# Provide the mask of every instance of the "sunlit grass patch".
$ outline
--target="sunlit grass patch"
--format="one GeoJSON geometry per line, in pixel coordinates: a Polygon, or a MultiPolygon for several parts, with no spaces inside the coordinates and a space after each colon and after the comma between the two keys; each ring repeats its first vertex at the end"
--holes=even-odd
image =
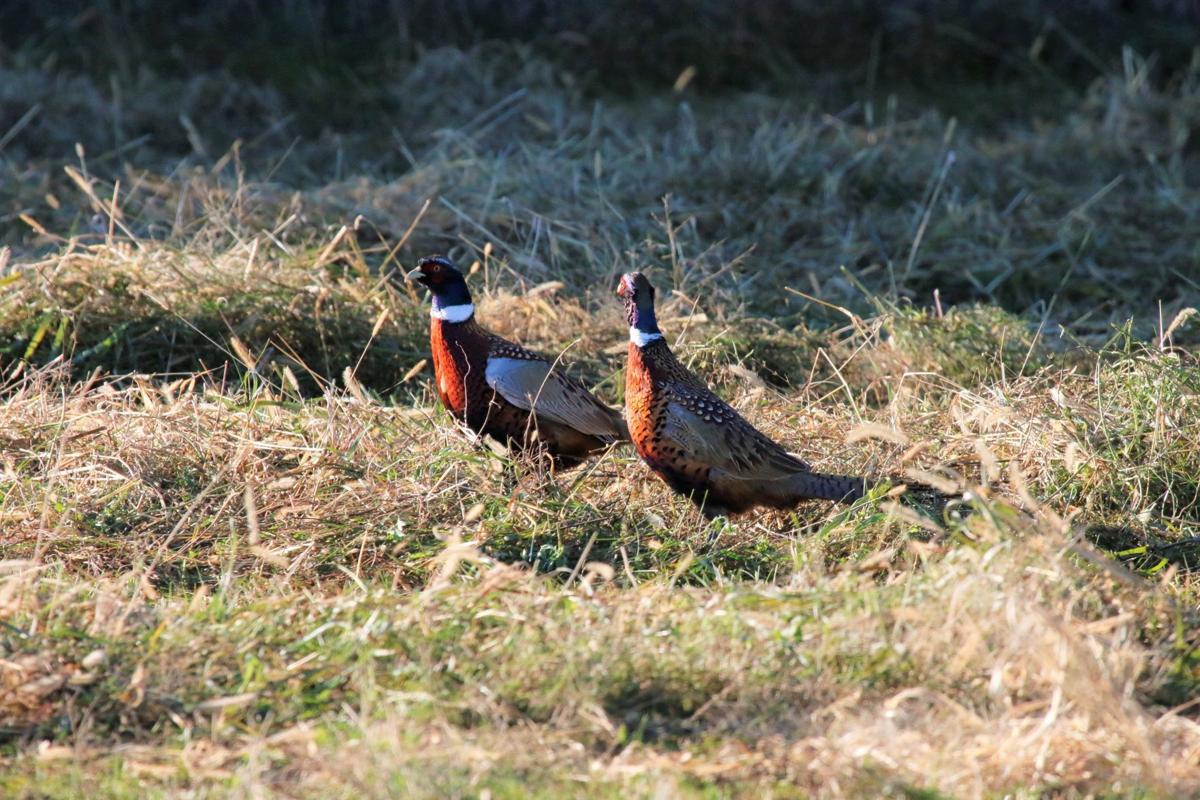
{"type": "MultiPolygon", "coordinates": [[[[1193,779],[1186,757],[1191,728],[1137,704],[1137,696],[1179,696],[1182,640],[1172,638],[1170,604],[1154,599],[1154,590],[1067,555],[1051,521],[989,515],[974,545],[924,553],[919,567],[897,569],[881,582],[873,572],[799,566],[786,587],[747,582],[683,589],[659,578],[632,590],[589,581],[568,588],[555,579],[493,563],[476,550],[422,592],[399,595],[384,586],[347,584],[333,594],[235,584],[192,597],[146,599],[136,580],[98,583],[73,591],[62,575],[19,568],[5,579],[10,625],[28,636],[12,640],[8,724],[33,725],[54,749],[67,735],[53,713],[60,698],[83,710],[92,741],[111,729],[145,742],[138,763],[163,764],[164,770],[132,770],[153,787],[201,779],[205,773],[186,753],[195,735],[213,744],[214,767],[267,786],[293,786],[298,774],[275,774],[254,756],[264,747],[299,765],[335,753],[352,773],[375,764],[375,748],[423,751],[395,762],[396,779],[425,781],[445,756],[471,741],[488,745],[467,759],[503,786],[505,760],[525,781],[556,781],[521,756],[531,736],[563,747],[542,764],[574,763],[575,753],[587,754],[595,781],[621,780],[622,764],[652,765],[680,779],[722,763],[733,783],[788,780],[813,788],[825,781],[899,781],[956,794],[979,779],[998,787],[1074,785],[1081,789],[1120,779],[1165,790],[1193,779]],[[952,777],[940,766],[960,756],[964,742],[979,751],[974,773],[952,777]],[[864,761],[853,754],[868,744],[876,755],[864,761]]],[[[5,777],[16,787],[30,764],[5,777]]]]}
{"type": "Polygon", "coordinates": [[[1195,527],[1200,500],[1200,450],[1196,441],[1197,403],[1200,396],[1200,373],[1193,355],[1185,351],[1166,351],[1135,345],[1116,352],[1102,353],[1091,375],[1075,380],[1078,390],[1058,389],[1055,397],[1073,430],[1076,444],[1064,462],[1066,475],[1064,488],[1074,500],[1090,508],[1108,507],[1145,520],[1161,519],[1169,526],[1184,524],[1195,527]]]}
{"type": "Polygon", "coordinates": [[[1036,371],[1046,362],[1046,348],[1040,340],[1041,332],[1033,330],[1028,322],[993,306],[954,307],[944,314],[931,311],[904,310],[887,317],[883,324],[894,346],[910,369],[919,372],[932,372],[960,386],[977,386],[989,383],[1002,383],[1036,371]]]}

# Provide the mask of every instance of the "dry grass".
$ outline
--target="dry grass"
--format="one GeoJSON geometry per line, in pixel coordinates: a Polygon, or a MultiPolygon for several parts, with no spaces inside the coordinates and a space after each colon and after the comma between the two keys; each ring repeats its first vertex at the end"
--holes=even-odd
{"type": "MultiPolygon", "coordinates": [[[[957,123],[896,87],[844,81],[857,104],[829,106],[830,86],[794,90],[802,68],[785,64],[761,92],[652,89],[615,97],[536,46],[491,42],[466,51],[446,47],[403,59],[353,98],[379,101],[345,132],[295,129],[294,85],[205,75],[57,72],[24,50],[0,62],[0,106],[38,110],[0,148],[0,533],[0,793],[6,797],[1116,796],[1183,797],[1200,785],[1200,648],[1195,536],[1200,536],[1200,380],[1195,327],[1197,62],[1164,76],[1130,51],[1089,86],[1030,99],[1047,117],[996,111],[957,123]],[[707,523],[620,449],[574,472],[540,476],[454,428],[429,391],[424,299],[383,275],[435,248],[470,264],[481,315],[491,328],[567,360],[610,401],[621,402],[625,331],[610,290],[619,271],[648,266],[662,289],[660,319],[679,353],[755,423],[823,469],[877,476],[881,488],[850,510],[820,504],[707,523]],[[942,514],[895,497],[889,486],[906,475],[966,492],[942,514]]],[[[946,96],[1010,109],[1012,86],[946,85],[946,96]]],[[[317,71],[313,98],[335,96],[345,74],[317,71]]]]}
{"type": "MultiPolygon", "coordinates": [[[[6,779],[13,795],[50,783],[66,796],[108,782],[124,791],[441,795],[479,792],[691,793],[714,781],[738,793],[869,794],[907,785],[964,795],[1019,789],[1088,793],[1099,787],[1133,787],[1170,796],[1196,779],[1200,727],[1169,709],[1195,696],[1194,579],[1176,567],[1159,583],[1125,572],[1081,537],[1086,520],[1124,520],[1127,539],[1187,535],[1195,520],[1194,369],[1181,355],[1144,351],[1096,360],[1094,376],[1050,371],[972,390],[908,372],[883,373],[904,357],[879,341],[847,349],[892,400],[854,420],[831,380],[829,396],[737,384],[747,369],[706,368],[765,427],[829,469],[953,470],[972,488],[974,514],[924,521],[877,498],[844,515],[820,506],[708,527],[622,452],[581,471],[503,491],[503,458],[468,444],[425,399],[414,408],[385,406],[354,390],[312,398],[276,396],[267,384],[202,388],[205,380],[70,383],[53,367],[25,373],[5,386],[3,515],[9,540],[3,596],[7,623],[5,727],[24,753],[6,779]],[[1146,375],[1156,375],[1156,403],[1180,412],[1139,421],[1146,375]],[[842,441],[846,430],[863,422],[909,438],[842,441]],[[1153,469],[1129,470],[1130,447],[1146,453],[1153,469]]],[[[539,340],[537,328],[508,320],[527,340],[539,340]]],[[[685,352],[712,352],[699,334],[685,352]]]]}

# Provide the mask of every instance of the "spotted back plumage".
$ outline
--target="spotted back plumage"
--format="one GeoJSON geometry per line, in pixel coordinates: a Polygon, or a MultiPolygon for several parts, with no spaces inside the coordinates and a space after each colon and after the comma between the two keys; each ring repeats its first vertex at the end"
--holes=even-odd
{"type": "MultiPolygon", "coordinates": [[[[806,498],[853,500],[863,494],[862,479],[813,473],[808,465],[755,428],[676,359],[662,336],[639,345],[658,330],[655,322],[652,330],[640,330],[630,338],[626,376],[626,415],[633,443],[646,464],[675,490],[688,496],[710,515],[739,512],[758,505],[789,507],[806,498]]],[[[623,278],[621,294],[628,306],[637,304],[637,293],[650,286],[643,276],[635,274],[623,278]]],[[[633,325],[646,318],[644,310],[640,316],[636,308],[626,311],[633,325]]]]}

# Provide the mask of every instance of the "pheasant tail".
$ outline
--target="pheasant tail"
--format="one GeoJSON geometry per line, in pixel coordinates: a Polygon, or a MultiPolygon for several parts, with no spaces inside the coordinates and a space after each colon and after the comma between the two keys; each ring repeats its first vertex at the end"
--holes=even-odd
{"type": "Polygon", "coordinates": [[[803,472],[792,475],[788,481],[788,488],[793,504],[804,499],[820,499],[851,503],[856,501],[864,495],[866,486],[863,478],[808,472],[803,472]]]}
{"type": "Polygon", "coordinates": [[[694,495],[694,499],[701,500],[715,513],[736,512],[758,505],[780,508],[790,508],[805,500],[828,500],[849,504],[864,496],[866,484],[863,478],[815,473],[807,470],[767,477],[732,473],[719,467],[709,470],[707,484],[704,488],[707,492],[694,495]]]}

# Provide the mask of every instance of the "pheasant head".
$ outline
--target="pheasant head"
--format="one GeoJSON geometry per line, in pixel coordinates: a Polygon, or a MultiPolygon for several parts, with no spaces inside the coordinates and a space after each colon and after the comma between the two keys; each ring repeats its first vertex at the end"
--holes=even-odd
{"type": "Polygon", "coordinates": [[[432,297],[432,307],[431,314],[434,318],[449,322],[464,322],[474,314],[474,308],[469,290],[464,277],[460,270],[446,256],[434,255],[421,259],[415,268],[406,275],[407,280],[421,284],[430,290],[432,297]]]}
{"type": "Polygon", "coordinates": [[[641,272],[633,272],[622,275],[616,293],[623,300],[627,320],[630,326],[630,341],[641,348],[652,342],[663,338],[656,321],[654,300],[655,290],[646,277],[641,272]]]}

